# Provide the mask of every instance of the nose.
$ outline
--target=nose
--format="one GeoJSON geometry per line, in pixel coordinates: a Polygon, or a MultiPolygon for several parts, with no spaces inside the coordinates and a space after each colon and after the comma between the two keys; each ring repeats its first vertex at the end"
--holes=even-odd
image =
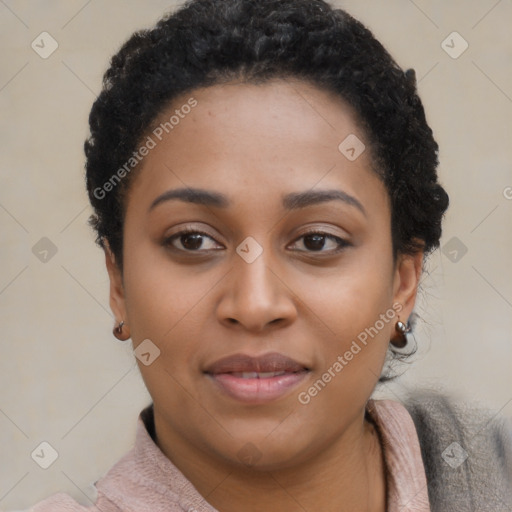
{"type": "Polygon", "coordinates": [[[226,277],[223,284],[222,297],[218,304],[217,313],[219,321],[228,326],[238,326],[252,332],[260,332],[278,326],[283,327],[293,322],[297,316],[297,311],[292,290],[279,274],[278,269],[267,260],[264,251],[254,262],[248,263],[239,257],[235,256],[234,268],[226,277]]]}

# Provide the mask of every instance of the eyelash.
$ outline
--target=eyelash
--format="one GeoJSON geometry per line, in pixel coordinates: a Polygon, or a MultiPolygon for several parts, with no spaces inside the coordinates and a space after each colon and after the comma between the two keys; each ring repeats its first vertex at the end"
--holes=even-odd
{"type": "MultiPolygon", "coordinates": [[[[338,254],[351,245],[350,243],[340,237],[331,234],[317,229],[304,232],[300,237],[295,239],[293,243],[295,243],[305,237],[311,235],[319,235],[331,240],[333,240],[338,244],[338,248],[334,250],[326,251],[321,250],[317,251],[305,250],[300,250],[297,252],[316,254],[338,254]]],[[[209,253],[220,249],[200,250],[202,249],[194,250],[180,249],[173,246],[172,243],[174,240],[179,239],[184,235],[191,234],[196,234],[205,236],[215,241],[215,240],[212,236],[205,232],[194,228],[186,228],[174,234],[163,241],[163,245],[168,248],[179,252],[188,253],[209,253]]]]}

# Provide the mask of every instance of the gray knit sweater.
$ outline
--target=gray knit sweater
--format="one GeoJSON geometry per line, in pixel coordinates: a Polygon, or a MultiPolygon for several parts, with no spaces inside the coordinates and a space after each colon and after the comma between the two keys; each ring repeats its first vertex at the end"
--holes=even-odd
{"type": "Polygon", "coordinates": [[[402,403],[412,416],[418,435],[428,484],[428,491],[432,512],[512,512],[512,418],[506,418],[495,412],[468,405],[450,398],[442,393],[430,390],[424,391],[414,390],[408,396],[402,403]]]}

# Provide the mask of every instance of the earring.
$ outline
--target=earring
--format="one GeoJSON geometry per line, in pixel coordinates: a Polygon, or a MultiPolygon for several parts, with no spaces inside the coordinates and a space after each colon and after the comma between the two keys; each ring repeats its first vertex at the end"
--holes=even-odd
{"type": "Polygon", "coordinates": [[[392,345],[398,348],[404,348],[408,341],[406,335],[412,331],[412,329],[408,320],[405,324],[398,319],[395,325],[395,330],[398,336],[398,337],[390,339],[392,345]]]}
{"type": "Polygon", "coordinates": [[[117,325],[119,326],[115,326],[113,330],[113,334],[118,340],[123,341],[127,340],[129,337],[129,333],[123,333],[123,328],[126,322],[122,321],[117,325]]]}

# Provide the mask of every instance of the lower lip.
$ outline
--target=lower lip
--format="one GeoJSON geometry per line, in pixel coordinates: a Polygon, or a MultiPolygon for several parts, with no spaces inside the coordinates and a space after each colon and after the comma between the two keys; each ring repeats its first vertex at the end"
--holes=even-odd
{"type": "Polygon", "coordinates": [[[222,391],[232,398],[244,402],[257,404],[258,403],[264,403],[276,400],[282,397],[293,388],[297,386],[305,377],[309,373],[306,371],[296,373],[291,373],[275,377],[258,379],[259,378],[244,378],[236,377],[231,374],[217,374],[209,376],[217,385],[222,391]]]}

